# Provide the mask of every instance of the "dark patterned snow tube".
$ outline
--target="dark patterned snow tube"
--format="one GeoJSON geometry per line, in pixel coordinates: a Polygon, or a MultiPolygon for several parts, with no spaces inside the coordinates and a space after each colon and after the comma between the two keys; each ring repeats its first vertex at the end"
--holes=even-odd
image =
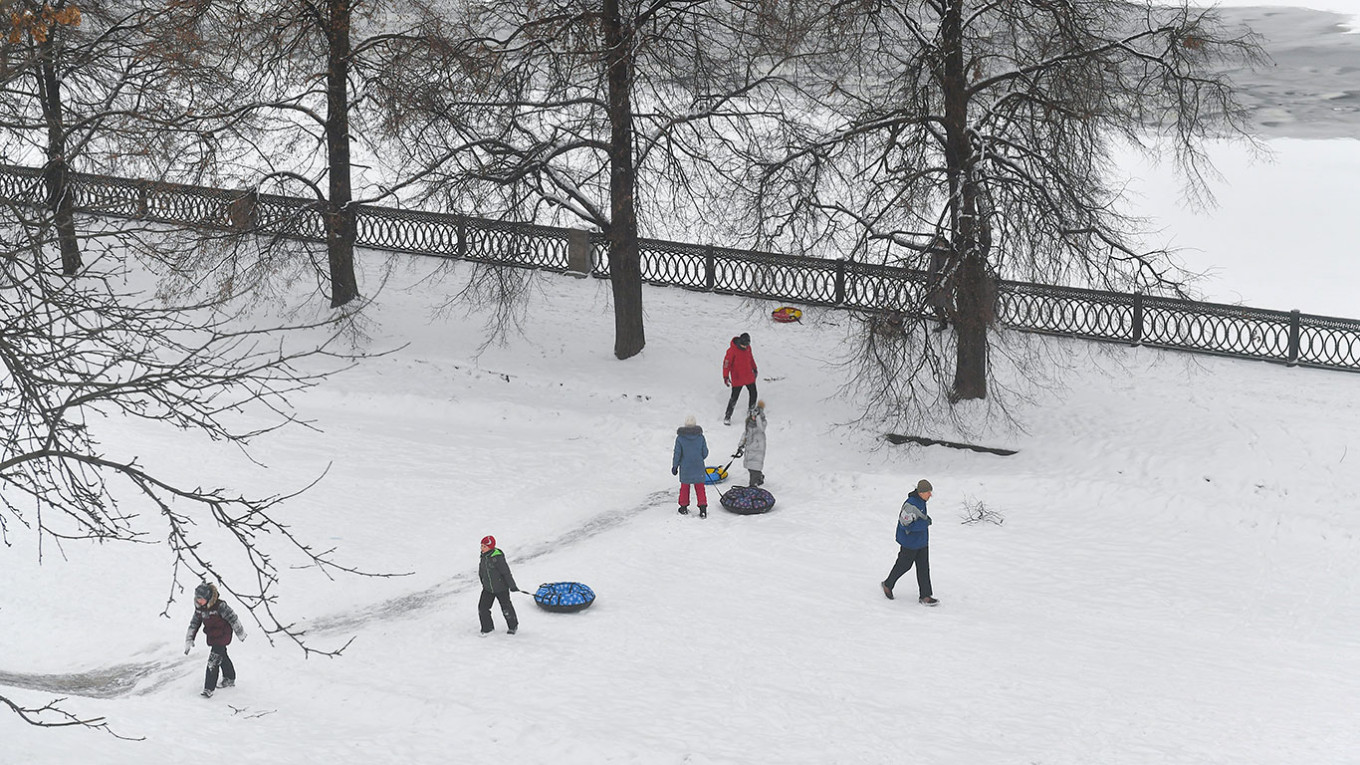
{"type": "Polygon", "coordinates": [[[731,512],[744,515],[761,514],[769,511],[775,505],[775,498],[767,491],[758,487],[736,486],[723,495],[721,501],[722,506],[731,512]]]}
{"type": "Polygon", "coordinates": [[[536,603],[545,610],[553,612],[566,613],[581,611],[590,606],[594,601],[596,596],[591,588],[579,582],[542,583],[533,597],[536,603]]]}

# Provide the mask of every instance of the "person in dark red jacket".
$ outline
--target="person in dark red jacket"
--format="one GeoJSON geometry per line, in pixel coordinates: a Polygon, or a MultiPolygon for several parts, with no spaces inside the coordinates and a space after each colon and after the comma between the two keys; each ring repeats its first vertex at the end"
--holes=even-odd
{"type": "Polygon", "coordinates": [[[218,685],[219,669],[223,677],[221,687],[235,686],[236,674],[234,666],[227,653],[227,647],[231,642],[233,633],[243,642],[246,638],[246,633],[234,611],[225,603],[221,601],[216,586],[204,582],[194,590],[195,610],[186,636],[185,654],[190,653],[198,631],[201,626],[210,649],[205,678],[205,684],[201,696],[212,697],[218,685]]]}
{"type": "Polygon", "coordinates": [[[748,390],[748,409],[755,406],[758,396],[756,382],[758,371],[750,346],[750,335],[746,332],[732,339],[723,362],[723,376],[725,384],[731,388],[731,393],[724,419],[724,425],[730,425],[734,409],[743,387],[748,390]]]}

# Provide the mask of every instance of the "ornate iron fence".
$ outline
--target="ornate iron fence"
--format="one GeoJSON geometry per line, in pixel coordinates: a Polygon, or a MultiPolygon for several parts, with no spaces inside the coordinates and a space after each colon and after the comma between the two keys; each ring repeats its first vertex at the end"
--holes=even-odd
{"type": "MultiPolygon", "coordinates": [[[[1068,287],[1001,281],[997,291],[997,321],[1009,329],[1092,340],[1125,343],[1330,369],[1360,371],[1360,320],[1068,287]]],[[[920,315],[930,275],[914,269],[648,239],[640,241],[642,277],[646,283],[804,304],[920,315]]],[[[324,242],[325,225],[320,204],[305,199],[191,185],[154,182],[88,174],[73,174],[71,188],[79,212],[168,224],[269,235],[310,242],[324,242]]],[[[357,245],[376,249],[564,272],[568,270],[571,229],[369,205],[359,206],[357,245]]],[[[0,202],[37,207],[45,197],[41,169],[0,164],[0,202]]],[[[607,279],[609,267],[603,235],[590,234],[591,275],[607,279]]]]}

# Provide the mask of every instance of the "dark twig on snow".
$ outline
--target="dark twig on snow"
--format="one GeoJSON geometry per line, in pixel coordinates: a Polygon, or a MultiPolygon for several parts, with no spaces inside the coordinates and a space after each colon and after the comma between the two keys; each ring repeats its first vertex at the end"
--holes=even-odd
{"type": "Polygon", "coordinates": [[[54,699],[40,707],[24,707],[5,697],[0,695],[0,702],[6,705],[25,722],[32,726],[49,728],[66,727],[83,727],[95,730],[100,730],[116,738],[132,741],[144,740],[144,737],[130,737],[121,735],[112,730],[104,717],[82,718],[58,706],[67,699],[63,698],[54,699]]]}
{"type": "Polygon", "coordinates": [[[1004,517],[998,512],[988,508],[981,500],[966,499],[962,505],[964,512],[962,523],[966,525],[985,522],[1000,526],[1004,523],[1004,517]]]}

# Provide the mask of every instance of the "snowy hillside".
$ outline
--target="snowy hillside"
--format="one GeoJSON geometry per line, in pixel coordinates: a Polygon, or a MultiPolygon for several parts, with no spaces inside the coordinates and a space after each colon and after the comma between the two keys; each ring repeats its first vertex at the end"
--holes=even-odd
{"type": "Polygon", "coordinates": [[[1027,430],[990,436],[1016,456],[885,445],[878,434],[839,428],[857,409],[838,397],[845,316],[812,309],[801,326],[772,324],[769,305],[672,289],[647,289],[648,349],[637,360],[614,361],[607,283],[540,275],[523,336],[484,351],[479,319],[428,317],[450,285],[415,284],[429,263],[405,259],[373,313],[372,348],[407,347],[362,366],[296,402],[323,432],[291,430],[260,445],[261,470],[233,453],[111,421],[105,440],[136,444],[145,463],[178,471],[211,466],[212,479],[258,493],[296,487],[331,466],[322,484],[288,505],[287,516],[302,536],[369,570],[412,573],[404,578],[328,580],[305,570],[288,575],[280,604],[323,649],[355,640],[340,658],[304,660],[293,646],[268,644],[258,630],[231,648],[241,681],[210,700],[198,697],[206,648],[180,652],[192,606],[184,596],[160,619],[169,583],[164,549],[67,545],[39,568],[31,540],[21,535],[0,561],[0,693],[35,704],[60,695],[81,715],[102,715],[135,743],[84,730],[38,731],[0,714],[0,762],[34,764],[209,761],[279,763],[1148,763],[1343,763],[1360,748],[1360,591],[1360,447],[1352,458],[1360,376],[1134,349],[1045,340],[1068,361],[1067,385],[1017,407],[1027,430]],[[677,516],[669,464],[676,426],[695,414],[720,465],[735,448],[740,430],[722,426],[721,358],[730,336],[750,331],[770,420],[766,486],[779,500],[772,514],[744,518],[716,509],[708,520],[677,516]],[[564,579],[589,583],[600,597],[589,611],[549,615],[520,597],[520,634],[477,635],[477,540],[494,533],[522,588],[564,579]],[[878,589],[896,554],[893,532],[898,506],[919,477],[933,481],[931,558],[939,609],[917,605],[908,574],[891,602],[878,589]],[[967,503],[996,512],[1004,523],[962,524],[967,503]]]}

